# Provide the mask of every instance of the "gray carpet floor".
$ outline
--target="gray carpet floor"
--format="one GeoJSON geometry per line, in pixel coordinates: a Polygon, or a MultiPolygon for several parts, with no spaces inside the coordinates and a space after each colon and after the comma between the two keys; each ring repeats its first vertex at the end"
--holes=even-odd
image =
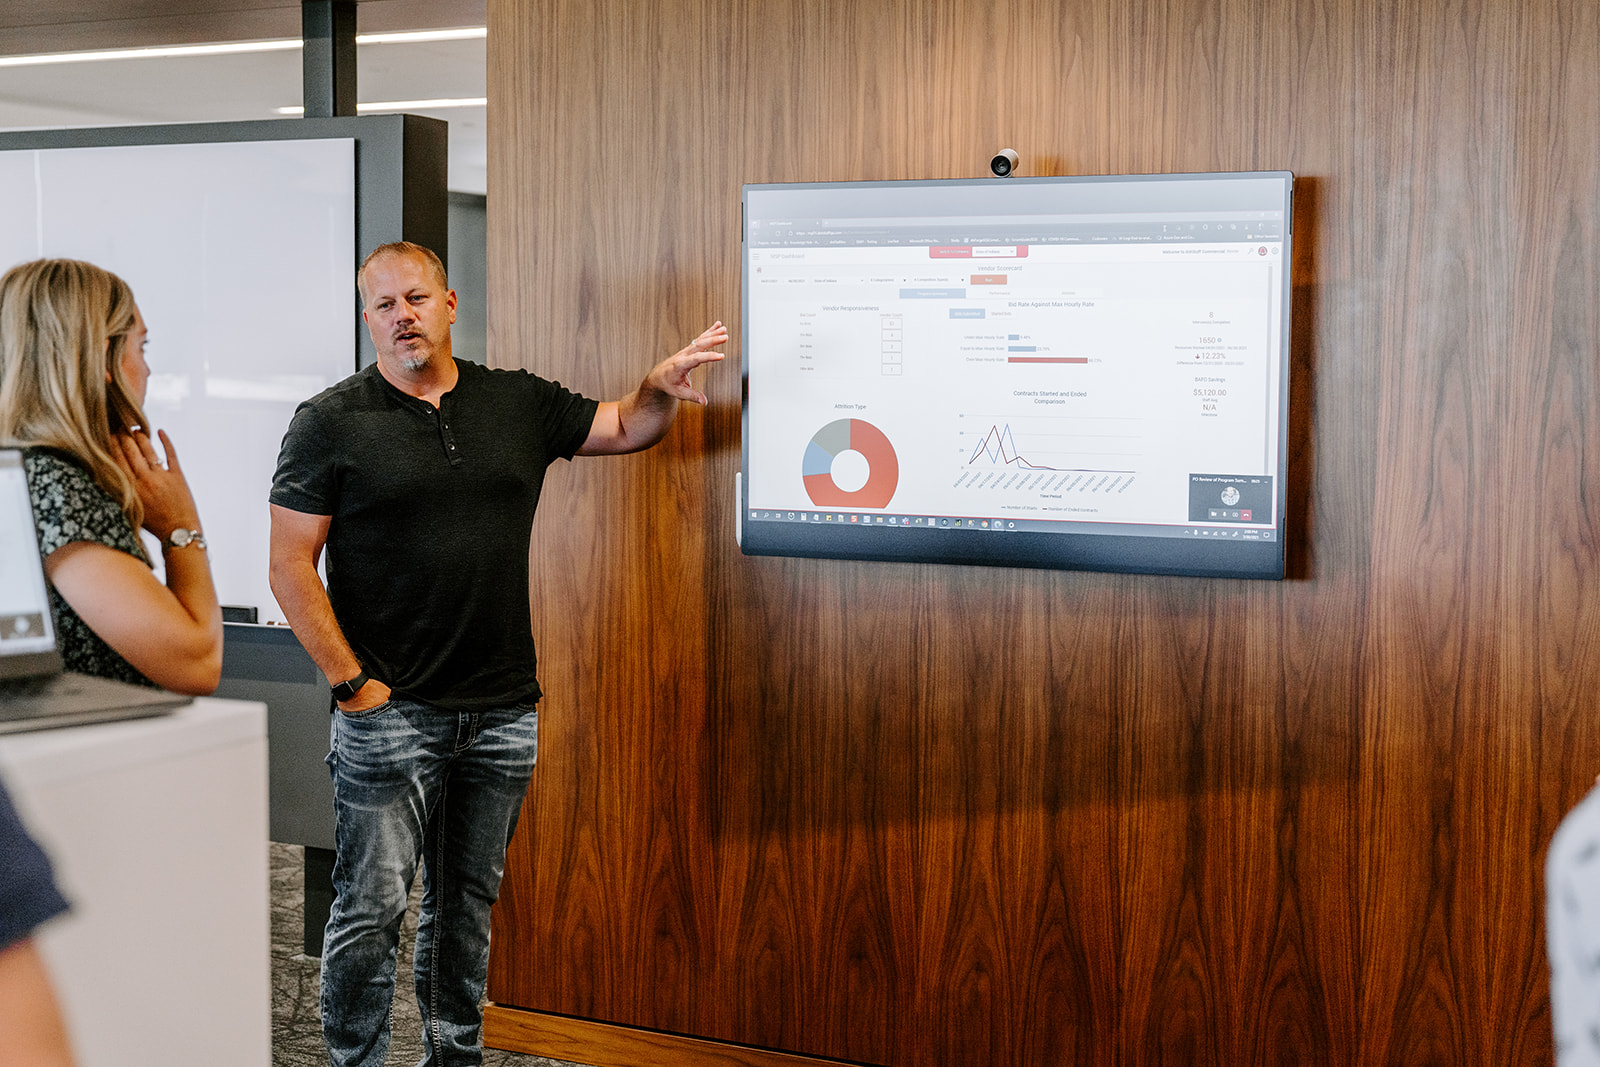
{"type": "MultiPolygon", "coordinates": [[[[275,843],[270,845],[273,1067],[326,1067],[328,1061],[321,1037],[318,1010],[320,961],[303,953],[303,848],[275,843]]],[[[420,889],[419,877],[406,918],[399,953],[392,1021],[392,1037],[388,1060],[389,1067],[411,1067],[421,1060],[420,1018],[412,991],[411,959],[420,889]]],[[[583,1067],[563,1061],[496,1050],[484,1050],[484,1067],[583,1067]]]]}

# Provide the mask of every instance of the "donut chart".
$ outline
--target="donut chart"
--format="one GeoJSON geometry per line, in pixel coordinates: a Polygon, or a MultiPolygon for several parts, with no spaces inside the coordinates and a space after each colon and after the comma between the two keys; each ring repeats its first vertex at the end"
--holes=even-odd
{"type": "Polygon", "coordinates": [[[893,447],[886,435],[873,424],[857,419],[840,419],[826,425],[813,436],[806,447],[802,464],[802,473],[805,490],[814,504],[820,507],[887,508],[898,485],[898,459],[893,447]],[[835,482],[831,474],[834,458],[844,451],[855,451],[864,456],[869,466],[869,476],[862,488],[852,491],[843,490],[835,482]]]}

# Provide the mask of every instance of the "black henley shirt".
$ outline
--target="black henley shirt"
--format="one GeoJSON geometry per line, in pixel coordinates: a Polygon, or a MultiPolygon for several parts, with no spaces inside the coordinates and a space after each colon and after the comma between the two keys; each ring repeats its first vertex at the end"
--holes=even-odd
{"type": "Polygon", "coordinates": [[[327,588],[336,619],[364,669],[399,695],[459,711],[534,703],[540,696],[528,605],[530,530],[546,469],[556,458],[571,459],[591,428],[598,403],[525,371],[500,370],[458,360],[459,380],[437,407],[394,388],[372,365],[300,405],[285,436],[270,496],[271,503],[301,513],[332,516],[326,547],[327,588]]]}

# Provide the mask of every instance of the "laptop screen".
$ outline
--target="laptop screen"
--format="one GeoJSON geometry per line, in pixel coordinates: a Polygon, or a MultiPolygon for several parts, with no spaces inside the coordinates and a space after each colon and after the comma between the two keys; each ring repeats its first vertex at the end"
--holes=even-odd
{"type": "Polygon", "coordinates": [[[0,553],[0,679],[27,677],[61,669],[56,649],[46,583],[41,561],[21,452],[16,449],[0,449],[0,544],[5,548],[0,553]]]}

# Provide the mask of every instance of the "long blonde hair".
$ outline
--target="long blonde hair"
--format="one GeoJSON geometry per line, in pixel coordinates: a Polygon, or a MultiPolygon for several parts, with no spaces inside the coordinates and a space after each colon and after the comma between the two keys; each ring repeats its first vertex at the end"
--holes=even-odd
{"type": "Polygon", "coordinates": [[[86,466],[96,482],[116,500],[136,531],[142,523],[143,508],[132,481],[113,458],[113,435],[147,425],[139,403],[122,373],[122,355],[136,322],[133,292],[121,278],[90,263],[65,259],[48,259],[19,264],[0,277],[0,442],[17,446],[50,446],[71,455],[86,466]]]}

